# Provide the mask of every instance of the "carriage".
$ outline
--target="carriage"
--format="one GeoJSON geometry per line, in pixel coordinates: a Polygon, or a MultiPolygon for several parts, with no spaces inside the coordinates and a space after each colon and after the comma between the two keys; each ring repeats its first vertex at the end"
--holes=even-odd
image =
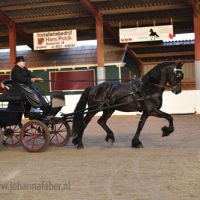
{"type": "MultiPolygon", "coordinates": [[[[6,94],[0,96],[1,107],[0,112],[0,117],[1,141],[4,146],[11,146],[13,147],[22,144],[25,149],[30,152],[35,152],[44,151],[50,144],[56,146],[63,146],[67,144],[70,138],[71,134],[71,130],[69,124],[69,120],[64,116],[56,117],[57,114],[62,108],[65,104],[65,98],[63,92],[52,92],[50,96],[50,101],[46,98],[48,103],[48,107],[46,110],[34,109],[27,113],[25,106],[27,99],[22,94],[18,95],[15,91],[14,93],[10,92],[12,81],[5,81],[6,87],[6,94]],[[26,113],[27,120],[22,116],[26,113]],[[6,107],[5,108],[6,102],[8,102],[6,107]]],[[[21,90],[23,90],[25,95],[30,97],[29,94],[30,94],[34,97],[33,91],[24,85],[21,85],[21,90]]],[[[29,103],[34,104],[34,98],[29,98],[29,103]]]]}
{"type": "MultiPolygon", "coordinates": [[[[133,112],[138,111],[142,112],[141,118],[138,124],[136,132],[132,140],[132,147],[137,148],[143,147],[142,143],[139,139],[140,133],[148,117],[153,116],[166,119],[170,125],[162,127],[162,136],[168,136],[174,131],[173,118],[171,115],[160,110],[162,105],[162,96],[165,89],[169,85],[173,93],[178,94],[181,92],[181,82],[184,76],[182,68],[183,63],[175,62],[165,62],[157,65],[139,80],[132,80],[126,83],[119,83],[107,82],[85,89],[82,94],[73,113],[63,114],[59,117],[55,117],[64,105],[65,101],[63,92],[53,92],[47,108],[43,109],[42,112],[29,112],[28,115],[29,120],[25,123],[22,123],[22,114],[25,114],[26,108],[23,112],[20,107],[24,108],[24,98],[16,96],[10,97],[1,97],[0,101],[9,101],[8,108],[0,110],[0,126],[3,134],[3,143],[6,145],[15,146],[21,143],[27,151],[34,152],[45,150],[50,143],[57,146],[63,146],[68,142],[71,135],[71,130],[68,122],[73,121],[72,126],[73,138],[72,143],[78,147],[76,148],[83,148],[83,144],[82,139],[84,131],[88,124],[96,113],[100,111],[104,112],[98,121],[99,125],[105,130],[107,134],[105,138],[106,142],[113,143],[115,140],[114,135],[111,129],[107,126],[106,122],[112,115],[115,110],[126,112],[133,112]]],[[[21,88],[25,93],[26,98],[33,107],[37,107],[39,100],[34,96],[34,92],[30,91],[26,86],[20,85],[21,88]]]]}

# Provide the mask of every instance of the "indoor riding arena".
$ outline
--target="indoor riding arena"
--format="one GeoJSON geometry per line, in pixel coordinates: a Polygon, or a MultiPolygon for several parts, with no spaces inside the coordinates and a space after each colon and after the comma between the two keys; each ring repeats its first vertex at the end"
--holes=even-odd
{"type": "Polygon", "coordinates": [[[0,200],[16,199],[37,200],[126,200],[200,200],[200,55],[200,2],[196,0],[80,0],[0,0],[0,7],[0,194],[0,200]]]}
{"type": "Polygon", "coordinates": [[[105,135],[101,127],[96,124],[96,117],[87,128],[84,138],[85,147],[84,150],[76,150],[71,143],[64,147],[50,147],[45,152],[39,153],[28,153],[21,147],[9,148],[7,147],[1,150],[1,184],[12,184],[6,189],[1,189],[1,198],[6,200],[11,198],[20,199],[81,199],[97,200],[108,199],[132,199],[137,200],[148,199],[182,199],[187,200],[192,199],[199,200],[200,190],[199,172],[200,152],[199,143],[200,115],[174,115],[175,131],[168,137],[161,137],[161,127],[166,124],[164,119],[150,118],[145,125],[141,138],[143,142],[144,148],[140,149],[135,149],[131,148],[131,140],[136,129],[139,120],[139,116],[113,116],[109,122],[115,134],[117,140],[113,146],[104,141],[105,135]],[[50,188],[49,184],[54,184],[54,189],[50,188]]]}

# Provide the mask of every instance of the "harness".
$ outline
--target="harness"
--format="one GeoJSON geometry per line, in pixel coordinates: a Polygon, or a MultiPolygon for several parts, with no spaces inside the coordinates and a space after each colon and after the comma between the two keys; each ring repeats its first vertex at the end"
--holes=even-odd
{"type": "Polygon", "coordinates": [[[131,80],[130,79],[131,89],[132,87],[132,92],[129,94],[132,94],[133,100],[135,100],[137,107],[139,111],[142,111],[142,106],[145,99],[145,95],[142,91],[143,83],[141,78],[135,78],[131,80]]]}

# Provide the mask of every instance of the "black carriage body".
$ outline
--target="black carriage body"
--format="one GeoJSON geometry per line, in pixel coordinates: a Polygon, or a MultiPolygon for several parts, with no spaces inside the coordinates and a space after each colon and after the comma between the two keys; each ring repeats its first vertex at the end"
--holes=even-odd
{"type": "MultiPolygon", "coordinates": [[[[55,146],[63,146],[68,143],[71,136],[71,130],[65,117],[55,117],[65,104],[65,96],[63,92],[52,92],[50,97],[50,101],[47,100],[46,104],[44,105],[40,97],[33,88],[24,87],[23,88],[21,84],[19,87],[10,87],[10,88],[5,95],[0,96],[0,102],[8,102],[8,107],[0,109],[0,127],[3,131],[3,139],[4,145],[15,146],[21,143],[27,151],[34,152],[42,151],[46,149],[49,143],[55,146]],[[24,113],[30,120],[22,125],[21,122],[24,113]],[[39,107],[41,112],[31,112],[26,108],[30,108],[31,105],[34,109],[39,107]]],[[[12,84],[9,82],[10,86],[12,84]]]]}
{"type": "Polygon", "coordinates": [[[0,109],[0,127],[2,127],[16,125],[20,123],[21,123],[22,115],[22,113],[20,112],[14,112],[10,110],[6,109],[0,109]]]}
{"type": "MultiPolygon", "coordinates": [[[[9,102],[8,104],[8,108],[6,109],[1,109],[0,114],[0,126],[5,126],[8,121],[8,126],[13,125],[17,123],[21,120],[22,116],[23,113],[26,112],[28,117],[32,120],[34,119],[39,120],[41,121],[48,116],[55,116],[62,108],[65,104],[65,98],[64,93],[60,91],[56,92],[53,92],[50,97],[50,102],[48,103],[46,102],[45,106],[41,106],[44,105],[41,101],[41,99],[38,94],[36,94],[37,91],[29,87],[19,83],[18,87],[10,87],[9,91],[8,89],[5,94],[0,96],[0,101],[3,102],[9,102]],[[25,108],[28,107],[28,108],[31,106],[37,108],[40,107],[42,112],[31,112],[25,108]],[[30,106],[26,106],[26,104],[29,104],[30,106]]],[[[12,85],[12,81],[8,80],[7,80],[3,82],[6,84],[12,85]]],[[[44,101],[44,97],[42,100],[44,101]]]]}
{"type": "Polygon", "coordinates": [[[10,89],[4,94],[0,96],[0,101],[2,102],[2,106],[3,106],[3,102],[8,102],[8,104],[7,108],[0,108],[0,127],[10,126],[19,124],[20,123],[21,123],[22,116],[24,111],[23,100],[24,99],[21,93],[12,89],[10,89]]]}

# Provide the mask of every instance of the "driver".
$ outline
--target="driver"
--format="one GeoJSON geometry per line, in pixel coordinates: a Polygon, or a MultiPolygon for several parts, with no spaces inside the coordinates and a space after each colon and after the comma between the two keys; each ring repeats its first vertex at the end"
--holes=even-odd
{"type": "Polygon", "coordinates": [[[43,79],[41,78],[37,78],[33,76],[32,76],[31,72],[27,69],[26,64],[26,62],[23,56],[19,56],[15,58],[17,59],[16,60],[14,68],[12,70],[11,74],[11,78],[13,81],[13,83],[17,82],[20,83],[27,84],[25,85],[31,86],[31,84],[37,81],[43,81],[43,79]]]}
{"type": "Polygon", "coordinates": [[[20,89],[25,95],[28,102],[30,102],[25,105],[25,110],[30,112],[31,106],[35,107],[39,107],[42,109],[47,108],[48,104],[40,92],[32,83],[39,81],[43,81],[43,79],[41,78],[34,77],[31,73],[27,68],[26,66],[26,62],[23,56],[17,56],[16,59],[15,65],[11,72],[11,78],[13,82],[13,86],[18,89],[20,88],[20,89]]]}

